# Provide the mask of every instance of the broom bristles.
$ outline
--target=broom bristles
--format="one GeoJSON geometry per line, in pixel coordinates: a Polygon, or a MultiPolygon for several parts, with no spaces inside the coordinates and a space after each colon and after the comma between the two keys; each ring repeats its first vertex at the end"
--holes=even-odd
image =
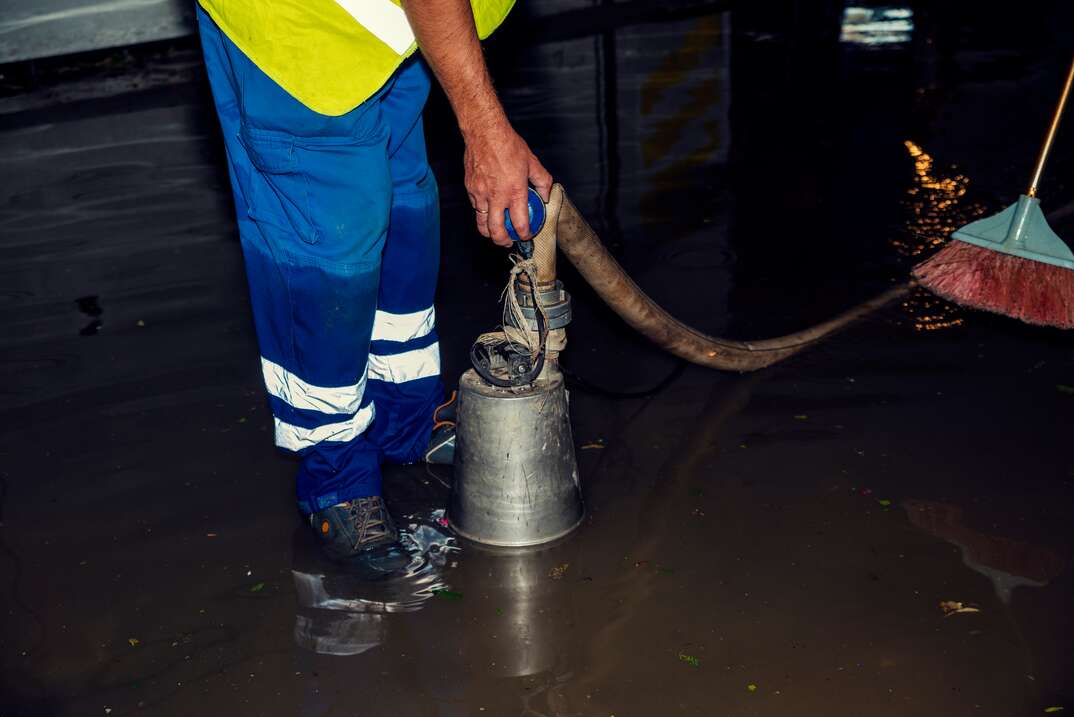
{"type": "Polygon", "coordinates": [[[958,240],[953,240],[930,258],[913,268],[912,274],[922,286],[941,297],[964,306],[995,312],[1032,324],[1074,329],[1074,270],[1069,269],[984,248],[958,240]]]}

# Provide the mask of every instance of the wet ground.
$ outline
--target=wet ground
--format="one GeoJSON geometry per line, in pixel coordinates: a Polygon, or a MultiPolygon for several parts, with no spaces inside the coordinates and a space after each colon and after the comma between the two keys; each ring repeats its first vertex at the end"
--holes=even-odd
{"type": "MultiPolygon", "coordinates": [[[[407,575],[372,587],[320,562],[292,504],[293,461],[273,451],[219,140],[195,57],[182,45],[149,57],[94,60],[93,70],[39,81],[0,100],[0,376],[2,667],[0,714],[7,715],[887,715],[1034,715],[1073,705],[1074,463],[1067,442],[1074,424],[1074,348],[1069,335],[966,312],[918,294],[776,368],[745,377],[685,368],[631,334],[566,268],[562,274],[576,300],[566,364],[588,519],[572,537],[545,550],[501,553],[458,542],[438,524],[451,470],[388,469],[386,490],[416,555],[407,575]]],[[[994,15],[954,3],[851,16],[786,2],[726,10],[718,4],[577,8],[539,4],[492,43],[489,54],[505,101],[520,129],[639,283],[670,310],[702,329],[745,339],[806,326],[886,288],[961,223],[1013,201],[1027,177],[1070,51],[1061,38],[1071,12],[1057,3],[994,15]]],[[[460,146],[442,98],[433,98],[427,121],[444,202],[444,260],[439,305],[446,377],[459,375],[472,337],[495,324],[507,258],[473,233],[458,166],[460,146]]],[[[1044,183],[1043,202],[1059,235],[1074,238],[1073,141],[1064,133],[1044,183]]]]}

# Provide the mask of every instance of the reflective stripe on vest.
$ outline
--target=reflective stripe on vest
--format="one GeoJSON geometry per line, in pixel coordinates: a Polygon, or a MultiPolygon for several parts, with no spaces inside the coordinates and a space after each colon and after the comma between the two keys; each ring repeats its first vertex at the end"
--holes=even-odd
{"type": "Polygon", "coordinates": [[[360,24],[388,46],[399,55],[405,55],[416,39],[403,9],[389,0],[334,0],[341,6],[360,24]]]}
{"type": "MultiPolygon", "coordinates": [[[[379,90],[404,60],[416,50],[415,39],[399,0],[197,0],[202,7],[236,46],[260,69],[296,99],[314,111],[328,115],[342,115],[356,107],[379,90]]],[[[471,0],[478,36],[484,40],[500,25],[512,8],[515,0],[471,0]]]]}

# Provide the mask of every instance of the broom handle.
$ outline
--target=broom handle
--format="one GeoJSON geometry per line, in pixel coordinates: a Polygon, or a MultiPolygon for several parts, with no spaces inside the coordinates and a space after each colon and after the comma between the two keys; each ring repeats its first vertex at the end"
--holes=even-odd
{"type": "Polygon", "coordinates": [[[1026,194],[1030,197],[1036,197],[1038,184],[1055,135],[1074,79],[1074,61],[1072,63],[1049,129],[1039,155],[1033,176],[1026,194]]]}

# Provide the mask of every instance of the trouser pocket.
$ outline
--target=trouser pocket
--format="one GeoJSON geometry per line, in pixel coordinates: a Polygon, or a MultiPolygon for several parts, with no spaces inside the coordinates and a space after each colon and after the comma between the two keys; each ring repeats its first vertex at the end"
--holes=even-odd
{"type": "Polygon", "coordinates": [[[253,221],[293,233],[307,248],[294,247],[286,253],[300,253],[319,264],[354,268],[378,264],[387,230],[392,196],[392,182],[387,153],[388,131],[381,127],[363,138],[345,137],[308,138],[245,127],[240,131],[240,139],[256,172],[252,177],[248,211],[253,221]]]}
{"type": "Polygon", "coordinates": [[[255,182],[254,191],[248,195],[248,214],[255,222],[271,224],[280,229],[293,231],[296,236],[308,244],[316,244],[319,238],[310,206],[310,189],[308,179],[300,172],[295,138],[281,133],[269,133],[247,128],[242,128],[239,138],[260,181],[255,182]]]}

